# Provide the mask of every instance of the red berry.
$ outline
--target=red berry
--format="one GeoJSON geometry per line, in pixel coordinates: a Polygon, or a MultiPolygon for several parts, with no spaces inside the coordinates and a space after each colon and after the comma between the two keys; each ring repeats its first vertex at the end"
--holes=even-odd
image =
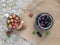
{"type": "Polygon", "coordinates": [[[13,25],[9,24],[9,28],[12,28],[12,26],[13,25]]]}
{"type": "Polygon", "coordinates": [[[12,16],[9,16],[10,19],[12,19],[12,16]]]}
{"type": "Polygon", "coordinates": [[[15,24],[16,23],[19,21],[15,20],[15,24]]]}
{"type": "Polygon", "coordinates": [[[17,20],[20,18],[16,17],[16,21],[17,20]]]}
{"type": "Polygon", "coordinates": [[[12,23],[12,27],[14,24],[16,23],[12,23]]]}
{"type": "Polygon", "coordinates": [[[13,32],[13,30],[8,31],[10,32],[11,35],[13,32]]]}
{"type": "Polygon", "coordinates": [[[7,30],[6,34],[10,34],[9,30],[8,32],[7,30]]]}
{"type": "Polygon", "coordinates": [[[10,23],[10,20],[6,21],[9,23],[10,23]]]}
{"type": "Polygon", "coordinates": [[[15,22],[15,26],[18,26],[17,22],[16,24],[15,22]]]}
{"type": "Polygon", "coordinates": [[[33,15],[32,11],[31,13],[30,11],[29,16],[32,17],[33,15]]]}
{"type": "Polygon", "coordinates": [[[13,26],[13,28],[16,28],[16,26],[13,26]]]}
{"type": "Polygon", "coordinates": [[[11,15],[14,17],[12,18],[16,18],[16,14],[11,15]]]}
{"type": "Polygon", "coordinates": [[[13,22],[13,19],[11,19],[11,22],[13,22]]]}

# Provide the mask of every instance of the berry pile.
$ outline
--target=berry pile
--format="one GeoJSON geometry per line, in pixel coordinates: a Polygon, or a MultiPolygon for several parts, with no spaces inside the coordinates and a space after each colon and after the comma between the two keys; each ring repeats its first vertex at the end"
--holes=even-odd
{"type": "Polygon", "coordinates": [[[50,26],[51,22],[51,18],[47,15],[42,16],[39,20],[39,22],[40,26],[45,28],[50,26]]]}
{"type": "Polygon", "coordinates": [[[40,29],[47,30],[51,28],[53,24],[53,18],[50,14],[46,13],[42,13],[38,15],[36,19],[36,26],[40,29]]]}
{"type": "Polygon", "coordinates": [[[21,24],[19,23],[21,22],[19,17],[15,14],[11,14],[7,19],[7,27],[13,29],[14,29],[21,24]]]}

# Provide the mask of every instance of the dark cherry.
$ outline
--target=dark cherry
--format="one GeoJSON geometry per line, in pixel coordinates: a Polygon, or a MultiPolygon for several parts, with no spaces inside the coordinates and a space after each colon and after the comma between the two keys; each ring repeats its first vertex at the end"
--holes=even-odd
{"type": "Polygon", "coordinates": [[[42,16],[40,19],[40,21],[39,21],[41,26],[45,28],[49,26],[51,22],[51,21],[50,17],[49,17],[45,15],[46,16],[42,16]],[[42,22],[43,22],[43,23],[42,24],[42,22]]]}
{"type": "Polygon", "coordinates": [[[37,32],[37,35],[40,37],[42,37],[42,34],[39,32],[37,32]]]}
{"type": "Polygon", "coordinates": [[[13,30],[8,31],[10,32],[11,35],[13,32],[13,30]]]}
{"type": "Polygon", "coordinates": [[[7,31],[6,34],[10,34],[10,31],[7,31]]]}

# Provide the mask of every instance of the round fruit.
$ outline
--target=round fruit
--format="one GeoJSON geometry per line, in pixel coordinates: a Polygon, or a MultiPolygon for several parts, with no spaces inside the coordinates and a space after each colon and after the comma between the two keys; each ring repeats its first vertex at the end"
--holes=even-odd
{"type": "Polygon", "coordinates": [[[12,19],[12,16],[9,16],[10,19],[12,19]]]}
{"type": "Polygon", "coordinates": [[[19,22],[15,20],[14,22],[16,23],[19,22]]]}
{"type": "Polygon", "coordinates": [[[13,30],[8,31],[10,32],[11,35],[13,32],[13,30]]]}
{"type": "Polygon", "coordinates": [[[42,34],[39,32],[37,32],[37,35],[40,37],[42,37],[42,34]]]}
{"type": "Polygon", "coordinates": [[[17,23],[15,23],[15,26],[17,26],[17,23]]]}
{"type": "Polygon", "coordinates": [[[18,17],[16,17],[16,20],[18,20],[18,17]]]}
{"type": "Polygon", "coordinates": [[[33,15],[33,13],[29,13],[29,16],[32,17],[33,15]]]}
{"type": "Polygon", "coordinates": [[[12,26],[16,24],[14,23],[12,23],[12,26]]]}
{"type": "Polygon", "coordinates": [[[6,34],[10,34],[9,30],[8,32],[7,30],[6,34]]]}
{"type": "Polygon", "coordinates": [[[13,28],[16,28],[16,26],[13,26],[13,28]]]}
{"type": "Polygon", "coordinates": [[[17,15],[13,14],[13,18],[16,18],[16,16],[17,15]]]}
{"type": "Polygon", "coordinates": [[[9,23],[10,23],[10,20],[6,21],[9,23]]]}
{"type": "Polygon", "coordinates": [[[13,22],[13,19],[11,19],[11,22],[13,22]]]}
{"type": "Polygon", "coordinates": [[[9,28],[12,28],[12,26],[13,25],[9,24],[9,28]]]}

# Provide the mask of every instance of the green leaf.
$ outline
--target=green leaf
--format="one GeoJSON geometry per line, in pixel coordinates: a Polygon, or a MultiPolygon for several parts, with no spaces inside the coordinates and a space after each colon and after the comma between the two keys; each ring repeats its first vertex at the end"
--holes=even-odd
{"type": "Polygon", "coordinates": [[[12,36],[9,34],[7,34],[7,37],[10,38],[12,36]]]}
{"type": "Polygon", "coordinates": [[[31,33],[34,35],[37,33],[34,31],[31,33]]]}
{"type": "Polygon", "coordinates": [[[46,35],[49,35],[51,33],[48,31],[46,31],[46,35]]]}

